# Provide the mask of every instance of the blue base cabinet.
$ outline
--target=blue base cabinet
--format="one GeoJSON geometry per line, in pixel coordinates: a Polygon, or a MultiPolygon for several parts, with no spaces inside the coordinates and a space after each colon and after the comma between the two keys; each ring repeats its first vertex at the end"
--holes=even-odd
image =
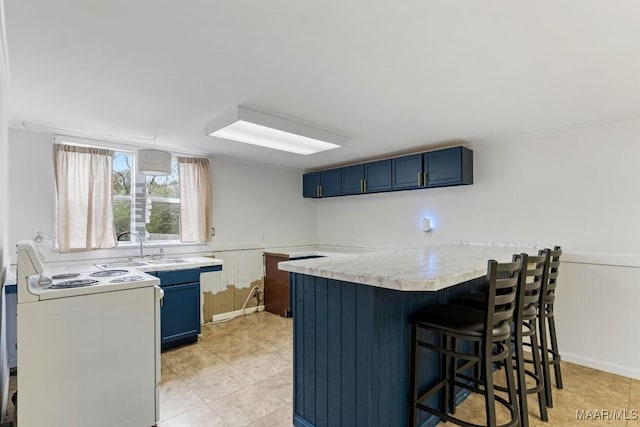
{"type": "Polygon", "coordinates": [[[198,268],[153,272],[147,273],[159,277],[161,286],[164,292],[164,296],[161,308],[161,342],[162,350],[197,341],[198,335],[201,331],[200,274],[212,271],[221,271],[221,265],[198,268]]]}
{"type": "MultiPolygon", "coordinates": [[[[427,306],[446,302],[484,287],[484,278],[479,278],[435,292],[404,292],[294,273],[290,273],[293,306],[294,334],[293,422],[295,427],[332,427],[336,426],[365,427],[395,427],[407,425],[409,405],[410,315],[427,306]]],[[[440,377],[440,358],[433,352],[421,350],[420,388],[424,389],[440,377]]],[[[421,412],[418,422],[419,427],[435,426],[440,420],[436,417],[421,412]]],[[[439,337],[425,332],[420,339],[433,342],[439,337]]],[[[436,393],[428,403],[436,406],[440,397],[436,393]]],[[[460,402],[468,393],[461,390],[455,399],[460,402]]]]}

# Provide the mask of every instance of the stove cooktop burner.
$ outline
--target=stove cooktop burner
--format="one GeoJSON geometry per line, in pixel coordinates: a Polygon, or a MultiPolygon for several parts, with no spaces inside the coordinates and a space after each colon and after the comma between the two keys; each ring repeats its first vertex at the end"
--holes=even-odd
{"type": "Polygon", "coordinates": [[[112,283],[123,283],[139,281],[145,279],[143,278],[145,277],[136,275],[134,276],[129,276],[113,279],[109,282],[112,283]]]}
{"type": "Polygon", "coordinates": [[[79,280],[74,280],[66,281],[54,284],[48,287],[50,289],[61,289],[81,287],[94,285],[100,282],[98,280],[86,279],[79,280]]]}
{"type": "Polygon", "coordinates": [[[112,270],[108,270],[98,271],[91,274],[89,275],[92,277],[103,277],[120,276],[129,273],[129,270],[113,269],[112,270]]]}
{"type": "Polygon", "coordinates": [[[59,274],[51,276],[51,279],[56,280],[68,279],[80,276],[80,273],[66,273],[62,274],[59,274]]]}

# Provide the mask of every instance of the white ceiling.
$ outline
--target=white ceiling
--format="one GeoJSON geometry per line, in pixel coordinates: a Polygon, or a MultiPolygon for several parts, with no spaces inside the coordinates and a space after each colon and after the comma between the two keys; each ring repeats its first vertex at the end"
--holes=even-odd
{"type": "Polygon", "coordinates": [[[316,1],[282,0],[169,1],[161,0],[5,0],[10,69],[10,97],[12,126],[21,126],[22,121],[98,134],[146,137],[156,135],[159,146],[305,169],[461,140],[473,143],[504,139],[529,133],[640,117],[640,1],[550,0],[531,2],[507,0],[464,1],[460,0],[330,0],[316,1]],[[350,137],[344,148],[309,156],[301,156],[204,136],[203,124],[232,105],[255,106],[324,127],[350,137]]]}

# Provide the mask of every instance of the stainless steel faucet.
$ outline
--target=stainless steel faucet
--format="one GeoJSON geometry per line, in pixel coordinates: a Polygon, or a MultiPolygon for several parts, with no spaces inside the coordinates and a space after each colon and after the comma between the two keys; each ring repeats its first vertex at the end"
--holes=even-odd
{"type": "Polygon", "coordinates": [[[139,258],[142,260],[144,258],[143,249],[143,241],[140,236],[136,233],[132,232],[123,232],[119,234],[118,233],[117,238],[118,242],[122,236],[129,235],[134,236],[138,239],[140,246],[140,254],[139,258]]]}

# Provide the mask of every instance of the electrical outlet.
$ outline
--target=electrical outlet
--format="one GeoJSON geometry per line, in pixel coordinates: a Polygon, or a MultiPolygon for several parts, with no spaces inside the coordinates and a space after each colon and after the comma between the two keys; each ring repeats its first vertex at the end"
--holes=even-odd
{"type": "Polygon", "coordinates": [[[214,237],[215,235],[215,231],[216,233],[215,227],[212,227],[211,230],[211,236],[214,237]]]}

